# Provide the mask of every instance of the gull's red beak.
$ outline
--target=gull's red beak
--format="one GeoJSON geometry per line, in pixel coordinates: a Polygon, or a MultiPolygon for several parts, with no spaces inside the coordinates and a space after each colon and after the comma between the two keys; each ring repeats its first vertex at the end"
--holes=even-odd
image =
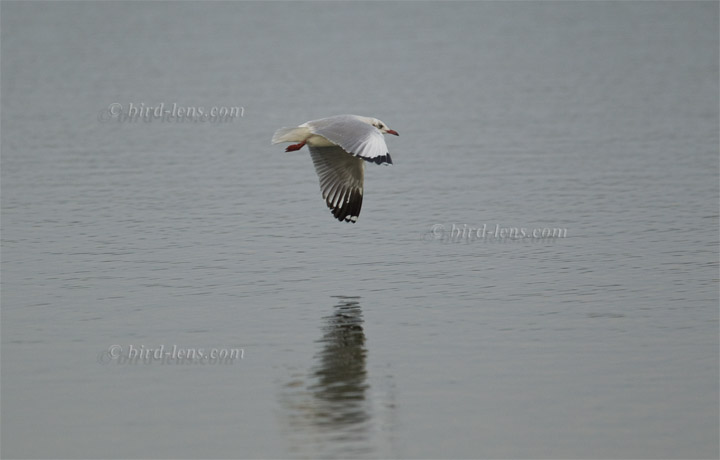
{"type": "Polygon", "coordinates": [[[392,134],[396,136],[399,136],[398,132],[394,130],[390,129],[389,129],[386,131],[388,134],[392,134]]]}

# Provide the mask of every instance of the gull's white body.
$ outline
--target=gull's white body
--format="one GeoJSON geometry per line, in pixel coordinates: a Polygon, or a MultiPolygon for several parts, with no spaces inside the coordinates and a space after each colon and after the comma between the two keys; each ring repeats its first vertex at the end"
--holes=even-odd
{"type": "Polygon", "coordinates": [[[383,137],[383,133],[398,135],[396,131],[390,129],[378,119],[353,115],[341,115],[307,122],[293,128],[282,128],[276,131],[272,139],[273,144],[284,142],[297,142],[289,147],[285,151],[294,151],[308,145],[319,179],[323,197],[336,218],[341,221],[356,222],[362,205],[364,174],[364,160],[380,164],[393,164],[383,137]]]}

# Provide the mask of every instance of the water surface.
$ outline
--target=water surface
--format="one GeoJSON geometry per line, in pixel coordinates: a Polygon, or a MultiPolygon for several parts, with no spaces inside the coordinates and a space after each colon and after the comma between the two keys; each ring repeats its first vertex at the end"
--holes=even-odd
{"type": "Polygon", "coordinates": [[[13,458],[718,458],[718,4],[713,2],[451,3],[48,3],[2,4],[2,455],[13,458]],[[363,210],[356,225],[336,222],[323,204],[308,152],[289,153],[268,144],[274,129],[342,112],[376,116],[401,134],[387,140],[394,166],[367,166],[363,210]],[[243,117],[226,122],[120,122],[102,116],[111,104],[244,107],[243,117]],[[111,346],[243,349],[243,358],[230,364],[126,363],[103,359],[111,346]],[[564,237],[511,239],[489,236],[491,228],[565,229],[564,237]],[[469,227],[489,229],[483,237],[458,234],[469,227]]]}

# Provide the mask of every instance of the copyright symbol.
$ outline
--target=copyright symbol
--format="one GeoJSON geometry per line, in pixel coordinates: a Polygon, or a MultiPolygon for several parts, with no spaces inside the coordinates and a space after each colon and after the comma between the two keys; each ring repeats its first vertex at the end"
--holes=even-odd
{"type": "Polygon", "coordinates": [[[98,355],[98,362],[103,365],[108,364],[112,361],[118,359],[122,352],[122,345],[111,345],[107,350],[101,351],[98,355]]]}
{"type": "Polygon", "coordinates": [[[430,231],[425,234],[424,239],[427,241],[435,240],[439,240],[443,237],[445,230],[444,224],[434,224],[430,229],[430,231]]]}
{"type": "Polygon", "coordinates": [[[100,111],[98,115],[98,119],[102,124],[118,117],[122,114],[122,104],[118,103],[111,103],[107,108],[100,111]]]}
{"type": "Polygon", "coordinates": [[[109,355],[112,359],[116,359],[119,358],[122,352],[122,346],[120,345],[111,345],[108,350],[107,349],[109,355]]]}

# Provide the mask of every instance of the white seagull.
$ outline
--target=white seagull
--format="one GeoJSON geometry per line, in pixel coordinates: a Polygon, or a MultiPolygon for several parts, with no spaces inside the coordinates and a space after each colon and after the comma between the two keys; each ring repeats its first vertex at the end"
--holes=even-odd
{"type": "Polygon", "coordinates": [[[296,143],[286,148],[286,152],[297,151],[307,144],[319,179],[322,195],[335,218],[341,221],[356,222],[361,209],[363,194],[364,170],[364,160],[378,164],[393,164],[382,134],[386,133],[398,136],[397,132],[389,128],[381,121],[375,118],[352,115],[340,115],[307,122],[292,128],[281,128],[276,131],[272,139],[272,144],[291,142],[296,143]]]}

